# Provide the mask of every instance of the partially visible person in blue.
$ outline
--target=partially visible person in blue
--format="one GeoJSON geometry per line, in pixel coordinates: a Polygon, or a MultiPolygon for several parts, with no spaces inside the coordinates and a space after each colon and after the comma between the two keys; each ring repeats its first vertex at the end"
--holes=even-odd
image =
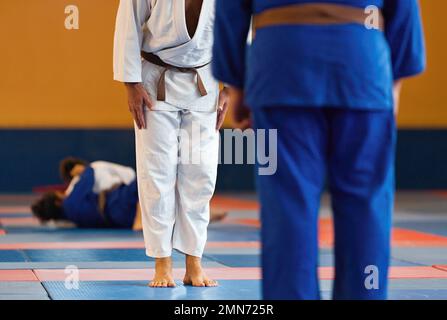
{"type": "Polygon", "coordinates": [[[419,6],[417,0],[327,0],[323,2],[304,0],[217,0],[213,67],[216,78],[232,87],[231,92],[235,120],[245,126],[250,118],[255,129],[278,129],[277,146],[278,168],[274,175],[258,177],[258,190],[261,203],[262,237],[263,295],[264,299],[320,299],[317,269],[318,263],[318,214],[321,195],[327,183],[331,195],[335,232],[335,279],[333,291],[333,299],[386,299],[392,214],[394,198],[394,168],[396,133],[395,117],[401,79],[421,73],[425,67],[425,51],[419,6]],[[252,15],[254,23],[255,35],[251,46],[246,46],[252,15]]]}
{"type": "Polygon", "coordinates": [[[32,205],[33,214],[42,222],[57,221],[55,222],[66,221],[73,223],[80,228],[97,228],[138,229],[139,219],[138,210],[138,195],[135,171],[131,168],[103,161],[97,161],[90,164],[80,160],[76,162],[69,159],[69,172],[62,170],[65,181],[71,180],[70,184],[65,192],[48,192],[32,205]]]}

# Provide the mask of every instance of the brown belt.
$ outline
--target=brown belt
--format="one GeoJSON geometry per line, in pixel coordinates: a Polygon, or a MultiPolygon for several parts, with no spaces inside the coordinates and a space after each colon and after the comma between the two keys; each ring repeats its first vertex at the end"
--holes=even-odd
{"type": "Polygon", "coordinates": [[[201,96],[205,96],[208,94],[200,75],[198,69],[210,64],[210,63],[201,66],[188,68],[179,67],[168,64],[163,61],[155,54],[142,51],[141,55],[146,61],[164,68],[159,80],[157,90],[157,101],[166,101],[166,82],[165,78],[166,76],[166,72],[170,69],[174,69],[181,72],[191,72],[197,74],[197,86],[201,96]]]}
{"type": "MultiPolygon", "coordinates": [[[[321,3],[310,3],[308,4],[297,4],[268,9],[254,16],[253,26],[255,30],[266,27],[284,25],[298,25],[302,24],[321,25],[356,23],[364,25],[369,15],[364,9],[345,5],[321,3]]],[[[384,29],[384,19],[382,14],[380,11],[379,18],[379,29],[383,31],[384,29]]]]}

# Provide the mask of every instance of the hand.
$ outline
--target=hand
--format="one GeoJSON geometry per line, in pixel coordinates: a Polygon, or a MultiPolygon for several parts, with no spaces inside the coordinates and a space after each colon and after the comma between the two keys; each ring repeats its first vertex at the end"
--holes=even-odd
{"type": "Polygon", "coordinates": [[[244,130],[252,126],[251,119],[251,112],[249,108],[244,104],[244,92],[239,89],[231,87],[229,90],[230,99],[230,103],[233,109],[233,120],[237,128],[244,130]]]}
{"type": "Polygon", "coordinates": [[[70,172],[70,176],[73,178],[82,175],[85,170],[85,166],[81,164],[78,164],[73,167],[73,168],[70,172]]]}
{"type": "Polygon", "coordinates": [[[228,110],[230,99],[229,93],[229,89],[226,87],[220,91],[218,105],[217,118],[216,129],[218,132],[221,128],[223,124],[228,110]]]}
{"type": "Polygon", "coordinates": [[[400,98],[402,85],[402,81],[396,81],[394,84],[393,90],[394,102],[394,113],[396,117],[397,117],[399,109],[400,98]]]}
{"type": "Polygon", "coordinates": [[[128,94],[128,101],[129,111],[131,112],[136,124],[139,129],[146,129],[145,115],[144,110],[145,105],[150,109],[152,109],[152,102],[148,93],[144,87],[141,83],[126,83],[126,86],[128,94]]]}

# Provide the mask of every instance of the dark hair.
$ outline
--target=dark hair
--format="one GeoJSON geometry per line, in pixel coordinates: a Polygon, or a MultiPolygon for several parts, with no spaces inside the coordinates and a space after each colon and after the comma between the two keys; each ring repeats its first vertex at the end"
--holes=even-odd
{"type": "Polygon", "coordinates": [[[33,204],[31,208],[34,215],[42,222],[47,222],[51,220],[59,220],[63,219],[63,214],[62,201],[55,192],[50,192],[45,194],[38,200],[33,204]]]}
{"type": "Polygon", "coordinates": [[[60,171],[60,175],[64,182],[69,183],[72,179],[71,172],[76,165],[82,165],[87,166],[88,162],[84,160],[78,158],[72,157],[67,157],[60,162],[59,171],[60,171]]]}

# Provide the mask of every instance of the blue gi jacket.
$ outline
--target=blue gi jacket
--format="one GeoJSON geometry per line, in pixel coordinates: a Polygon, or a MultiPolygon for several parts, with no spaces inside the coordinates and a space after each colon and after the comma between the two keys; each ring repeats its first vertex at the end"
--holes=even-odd
{"type": "Polygon", "coordinates": [[[214,61],[213,66],[214,74],[219,80],[245,90],[247,104],[253,108],[272,106],[339,107],[347,108],[381,110],[394,108],[392,89],[393,82],[398,79],[418,74],[425,69],[425,50],[419,6],[417,0],[328,0],[324,1],[296,0],[217,0],[215,34],[214,61]],[[274,26],[258,30],[252,46],[247,47],[246,42],[251,16],[268,8],[292,4],[322,2],[349,5],[362,8],[372,5],[381,8],[385,19],[385,32],[377,30],[370,30],[359,24],[353,24],[318,26],[314,25],[274,26]]]}
{"type": "Polygon", "coordinates": [[[103,214],[99,211],[98,196],[93,190],[95,180],[94,169],[91,167],[87,167],[70,194],[63,203],[64,218],[74,223],[81,228],[123,228],[127,229],[132,228],[136,213],[138,198],[137,181],[135,180],[128,185],[124,184],[107,193],[106,201],[103,214]]]}
{"type": "Polygon", "coordinates": [[[88,167],[80,177],[79,181],[75,185],[69,196],[64,200],[63,205],[64,217],[68,220],[74,223],[81,228],[102,228],[107,226],[105,220],[99,211],[98,202],[98,195],[93,192],[93,188],[95,181],[93,168],[88,167]]]}

